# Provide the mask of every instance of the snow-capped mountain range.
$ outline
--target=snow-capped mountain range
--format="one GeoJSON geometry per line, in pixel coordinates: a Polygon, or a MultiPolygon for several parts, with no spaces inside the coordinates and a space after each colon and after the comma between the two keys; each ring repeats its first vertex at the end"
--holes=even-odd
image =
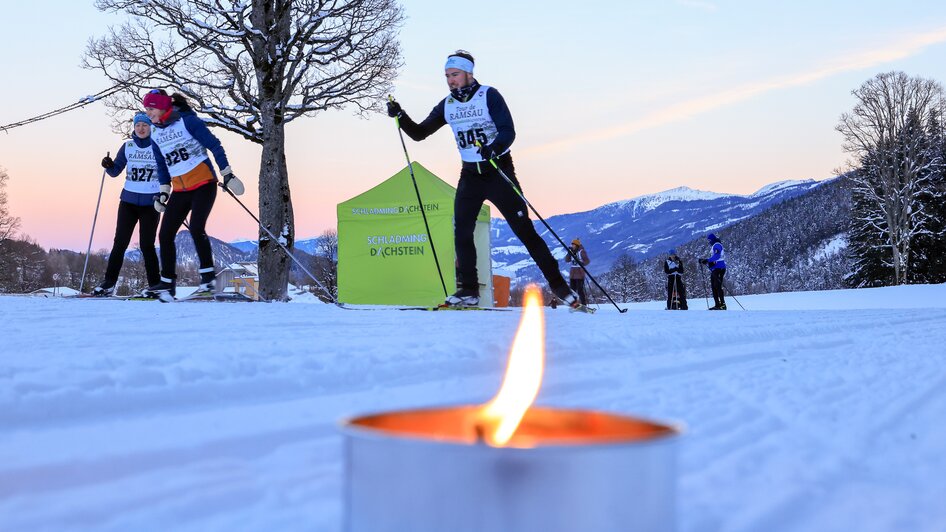
{"type": "MultiPolygon", "coordinates": [[[[313,255],[318,251],[319,238],[311,238],[309,239],[295,241],[294,249],[300,250],[313,255]]],[[[255,257],[258,244],[256,240],[237,240],[229,243],[229,245],[247,253],[251,253],[255,257]]]]}
{"type": "MultiPolygon", "coordinates": [[[[770,184],[749,195],[725,194],[680,187],[657,193],[607,204],[589,211],[554,216],[545,219],[567,245],[576,237],[582,241],[598,271],[606,271],[617,258],[625,254],[638,261],[660,254],[703,235],[752,217],[781,202],[806,193],[821,184],[814,180],[800,181],[784,181],[770,184]]],[[[540,274],[525,249],[504,220],[493,218],[491,224],[493,273],[514,277],[534,278],[540,274]]],[[[561,260],[566,252],[540,221],[534,220],[537,230],[550,245],[555,256],[561,260]]]]}

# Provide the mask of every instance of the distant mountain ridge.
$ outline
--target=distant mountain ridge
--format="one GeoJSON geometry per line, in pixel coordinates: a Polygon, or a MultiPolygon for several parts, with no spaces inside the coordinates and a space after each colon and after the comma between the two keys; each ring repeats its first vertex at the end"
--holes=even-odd
{"type": "MultiPolygon", "coordinates": [[[[814,180],[774,182],[749,195],[725,194],[680,187],[657,193],[607,204],[589,211],[553,216],[546,220],[567,245],[573,238],[580,238],[594,263],[594,271],[604,272],[623,254],[639,262],[706,234],[760,214],[772,206],[809,192],[823,183],[814,180]]],[[[541,275],[525,249],[503,219],[492,218],[493,272],[515,278],[538,279],[541,275]]],[[[556,258],[563,259],[566,252],[539,221],[533,220],[537,230],[550,245],[556,258]]]]}
{"type": "MultiPolygon", "coordinates": [[[[248,253],[234,246],[210,236],[211,246],[215,263],[218,270],[236,262],[250,260],[248,253]]],[[[188,230],[182,230],[175,236],[175,244],[178,266],[198,268],[199,262],[193,240],[188,230]]],[[[135,249],[126,252],[125,257],[132,260],[141,260],[140,250],[135,249]]],[[[159,253],[160,255],[160,246],[158,246],[159,253]]]]}
{"type": "MultiPolygon", "coordinates": [[[[727,263],[726,287],[737,295],[788,291],[837,289],[845,287],[845,277],[851,270],[847,249],[847,240],[852,208],[851,182],[844,176],[821,182],[810,191],[774,205],[759,214],[715,231],[724,243],[727,263]]],[[[708,284],[708,271],[696,261],[709,255],[709,242],[702,236],[675,247],[684,265],[684,279],[691,297],[704,297],[708,284]]],[[[663,269],[664,251],[637,264],[642,278],[640,283],[644,290],[643,299],[666,297],[665,287],[666,279],[663,269]]]]}
{"type": "MultiPolygon", "coordinates": [[[[317,253],[319,242],[319,237],[301,240],[297,240],[294,244],[294,249],[303,251],[308,254],[313,255],[317,253]]],[[[228,244],[244,252],[253,254],[255,256],[258,246],[258,241],[254,240],[235,240],[228,244]]]]}
{"type": "Polygon", "coordinates": [[[690,187],[682,186],[676,188],[653,194],[641,196],[604,205],[600,208],[608,208],[629,209],[636,212],[640,211],[644,212],[651,210],[668,201],[687,201],[710,200],[728,196],[727,194],[704,191],[688,188],[690,187]]]}

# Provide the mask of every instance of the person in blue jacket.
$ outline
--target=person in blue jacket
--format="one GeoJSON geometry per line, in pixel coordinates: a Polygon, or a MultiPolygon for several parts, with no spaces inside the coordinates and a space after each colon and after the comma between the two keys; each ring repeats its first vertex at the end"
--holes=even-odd
{"type": "Polygon", "coordinates": [[[211,245],[206,230],[206,224],[215,201],[218,181],[207,152],[212,153],[223,178],[223,185],[236,195],[242,194],[244,190],[242,182],[234,176],[221,143],[210,131],[206,124],[197,116],[184,97],[177,93],[169,95],[163,90],[157,89],[145,94],[142,105],[155,127],[152,137],[152,144],[160,182],[160,190],[154,201],[154,209],[164,214],[159,233],[161,264],[160,282],[153,292],[163,300],[176,294],[176,234],[189,215],[189,231],[193,239],[199,262],[200,284],[197,292],[212,292],[215,288],[215,274],[211,245]]]}
{"type": "Polygon", "coordinates": [[[447,57],[444,70],[450,93],[438,103],[421,123],[414,122],[394,100],[388,103],[388,115],[399,119],[400,128],[414,141],[422,141],[445,125],[450,125],[462,162],[460,176],[455,198],[454,222],[455,248],[458,276],[456,293],[446,298],[445,304],[449,306],[475,306],[479,304],[479,285],[474,238],[474,229],[479,211],[485,200],[490,200],[502,214],[515,234],[522,242],[548,282],[553,294],[572,308],[581,308],[581,302],[577,293],[571,289],[560,272],[557,261],[533,226],[526,203],[492,166],[493,161],[521,192],[521,187],[517,179],[510,148],[516,136],[512,115],[505,101],[496,88],[480,84],[473,76],[474,58],[469,52],[458,50],[447,57]]]}
{"type": "Polygon", "coordinates": [[[125,182],[120,197],[115,235],[103,282],[92,290],[92,295],[102,297],[113,296],[125,254],[136,225],[139,229],[139,246],[144,263],[149,287],[157,285],[160,279],[158,259],[155,247],[155,240],[160,214],[152,208],[153,198],[159,191],[159,180],[151,143],[151,122],[145,113],[139,112],[133,117],[133,136],[120,147],[114,160],[107,155],[102,161],[102,166],[112,178],[125,171],[125,182]]]}
{"type": "Polygon", "coordinates": [[[711,246],[711,256],[705,259],[700,259],[700,264],[706,264],[710,270],[711,274],[711,280],[712,292],[715,304],[716,305],[708,310],[727,310],[724,298],[723,281],[726,271],[725,253],[723,245],[720,239],[715,234],[709,233],[707,238],[711,246]]]}

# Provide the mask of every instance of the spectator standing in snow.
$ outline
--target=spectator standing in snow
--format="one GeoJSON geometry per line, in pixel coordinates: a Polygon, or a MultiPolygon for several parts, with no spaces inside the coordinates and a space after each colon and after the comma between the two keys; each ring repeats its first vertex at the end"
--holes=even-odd
{"type": "Polygon", "coordinates": [[[212,153],[223,178],[223,185],[237,195],[243,194],[243,183],[233,175],[225,152],[220,142],[209,130],[205,123],[196,115],[183,96],[176,93],[169,96],[163,89],[150,90],[144,97],[142,103],[148,116],[156,128],[152,136],[152,145],[161,183],[159,195],[154,202],[154,208],[164,214],[159,233],[161,264],[160,282],[153,291],[158,295],[167,294],[173,297],[176,289],[176,257],[175,236],[189,214],[189,228],[198,255],[200,279],[199,292],[213,292],[215,275],[211,245],[205,227],[216,198],[218,181],[207,154],[208,150],[212,153]]]}
{"type": "Polygon", "coordinates": [[[579,297],[568,285],[558,268],[558,263],[530,221],[526,203],[492,166],[491,161],[495,162],[521,192],[509,149],[515,138],[513,119],[504,99],[495,88],[481,84],[473,77],[474,57],[466,51],[459,50],[446,58],[445,74],[450,93],[436,105],[422,122],[416,124],[395,101],[388,101],[388,115],[399,118],[400,128],[415,141],[422,141],[445,125],[450,126],[462,160],[462,168],[455,198],[454,230],[458,273],[458,291],[446,299],[446,304],[453,306],[474,306],[479,304],[479,287],[474,240],[474,229],[477,215],[485,200],[491,201],[502,214],[513,231],[525,246],[548,282],[553,294],[575,309],[580,306],[579,297]]]}
{"type": "Polygon", "coordinates": [[[664,262],[664,270],[667,276],[667,310],[688,310],[685,287],[683,279],[683,264],[680,258],[678,257],[675,249],[670,249],[668,257],[664,262]]]}
{"type": "Polygon", "coordinates": [[[587,266],[590,262],[589,255],[577,237],[571,243],[570,253],[566,255],[565,259],[566,263],[571,263],[572,265],[569,271],[569,288],[577,294],[582,305],[587,305],[587,299],[585,289],[585,272],[581,265],[587,266]]]}
{"type": "Polygon", "coordinates": [[[115,235],[103,282],[92,290],[92,294],[101,298],[113,295],[125,254],[136,225],[139,229],[139,245],[145,267],[149,287],[157,285],[160,280],[158,259],[154,244],[160,216],[152,207],[153,199],[159,191],[159,182],[151,139],[151,122],[145,113],[139,112],[133,117],[133,135],[119,149],[114,160],[108,156],[102,159],[102,166],[111,177],[115,177],[125,170],[125,180],[119,203],[115,235]]]}
{"type": "Polygon", "coordinates": [[[707,265],[711,273],[711,282],[712,290],[715,306],[708,310],[726,310],[723,288],[723,282],[726,271],[725,253],[723,245],[720,239],[715,234],[711,233],[706,236],[711,246],[711,256],[705,259],[700,259],[700,263],[707,265]]]}

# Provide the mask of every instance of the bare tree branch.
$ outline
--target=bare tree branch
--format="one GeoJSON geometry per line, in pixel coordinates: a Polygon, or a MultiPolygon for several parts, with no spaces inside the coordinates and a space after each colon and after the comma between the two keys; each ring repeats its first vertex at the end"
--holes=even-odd
{"type": "MultiPolygon", "coordinates": [[[[261,222],[291,251],[295,234],[285,155],[285,124],[301,117],[350,106],[360,113],[380,109],[401,64],[397,32],[403,20],[403,11],[394,0],[96,0],[99,10],[127,13],[132,19],[88,44],[83,66],[103,71],[108,78],[126,88],[107,100],[116,130],[126,134],[128,111],[138,109],[142,91],[150,87],[170,88],[186,96],[209,125],[220,127],[263,146],[259,178],[261,222]]],[[[261,295],[267,299],[284,299],[290,261],[264,230],[260,235],[261,295]]]]}

